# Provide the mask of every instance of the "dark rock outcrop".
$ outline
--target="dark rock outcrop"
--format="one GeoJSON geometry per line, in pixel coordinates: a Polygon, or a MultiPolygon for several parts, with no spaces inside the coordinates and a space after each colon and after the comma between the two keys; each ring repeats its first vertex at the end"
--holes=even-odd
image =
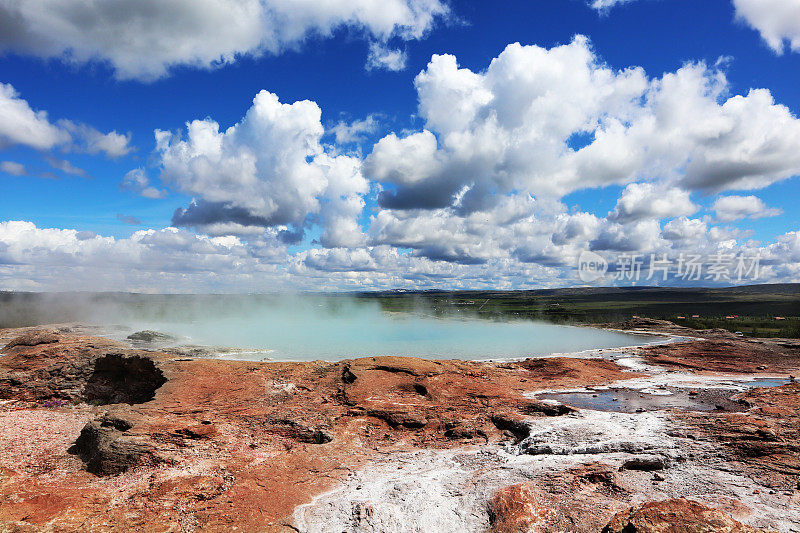
{"type": "Polygon", "coordinates": [[[532,415],[559,416],[572,413],[576,411],[576,409],[567,405],[556,402],[537,400],[531,400],[520,406],[519,410],[525,414],[532,415]]]}
{"type": "Polygon", "coordinates": [[[167,381],[162,372],[150,358],[134,355],[126,357],[122,354],[108,354],[96,359],[94,363],[94,370],[86,383],[83,395],[86,401],[102,404],[121,403],[135,404],[142,403],[152,400],[157,389],[167,381]]]}
{"type": "Polygon", "coordinates": [[[506,414],[496,414],[491,415],[491,421],[499,430],[509,432],[514,438],[516,442],[520,442],[530,435],[530,427],[523,420],[515,418],[506,414]]]}
{"type": "Polygon", "coordinates": [[[621,470],[628,470],[651,471],[661,470],[667,467],[667,462],[663,456],[657,455],[639,455],[625,461],[621,467],[621,470]]]}
{"type": "Polygon", "coordinates": [[[136,440],[136,438],[125,434],[132,426],[129,422],[118,418],[102,418],[90,422],[83,428],[78,438],[69,451],[79,456],[84,462],[88,471],[97,475],[113,475],[121,473],[132,467],[142,464],[154,464],[160,461],[151,447],[136,440]]]}
{"type": "MultiPolygon", "coordinates": [[[[115,403],[141,403],[151,400],[156,389],[165,383],[166,379],[156,362],[158,354],[130,349],[119,343],[101,338],[61,335],[57,342],[44,342],[32,345],[19,344],[3,350],[5,355],[0,358],[0,398],[39,402],[54,400],[62,400],[70,402],[89,401],[100,404],[115,403]]],[[[34,338],[24,342],[35,342],[34,338]]]]}
{"type": "Polygon", "coordinates": [[[135,342],[144,343],[148,343],[171,342],[176,340],[176,338],[168,334],[152,330],[141,330],[133,333],[127,336],[127,339],[135,342]]]}

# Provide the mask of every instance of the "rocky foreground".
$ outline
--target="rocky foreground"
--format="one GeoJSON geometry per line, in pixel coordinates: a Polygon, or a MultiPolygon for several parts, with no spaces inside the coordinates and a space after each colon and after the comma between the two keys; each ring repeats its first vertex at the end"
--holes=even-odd
{"type": "Polygon", "coordinates": [[[746,380],[756,377],[788,377],[800,370],[800,346],[790,341],[747,341],[722,332],[695,332],[654,321],[614,324],[614,328],[655,330],[696,339],[629,350],[620,360],[555,357],[497,364],[382,357],[337,362],[259,363],[189,357],[141,348],[85,334],[73,327],[0,330],[0,490],[0,531],[452,531],[701,532],[800,531],[800,384],[793,381],[779,387],[747,388],[746,380]],[[637,399],[670,394],[689,383],[688,394],[709,409],[583,409],[538,397],[564,389],[626,391],[637,399]]]}

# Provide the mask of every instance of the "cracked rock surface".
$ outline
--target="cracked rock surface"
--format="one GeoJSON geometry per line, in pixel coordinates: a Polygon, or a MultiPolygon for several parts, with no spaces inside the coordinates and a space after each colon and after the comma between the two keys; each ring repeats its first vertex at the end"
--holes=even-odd
{"type": "Polygon", "coordinates": [[[140,349],[64,327],[0,331],[0,450],[0,531],[399,531],[647,531],[670,531],[676,512],[685,518],[681,531],[707,531],[800,530],[798,442],[800,384],[729,392],[743,406],[740,412],[668,410],[616,412],[581,409],[536,398],[538,392],[637,383],[636,394],[646,394],[648,379],[661,384],[674,368],[703,386],[720,369],[700,370],[711,359],[722,369],[726,351],[746,373],[753,357],[752,368],[766,365],[767,373],[797,371],[800,357],[768,344],[752,350],[723,335],[641,349],[631,348],[623,355],[642,364],[623,366],[612,360],[560,357],[511,362],[484,363],[381,357],[335,362],[264,363],[188,357],[140,349]]]}

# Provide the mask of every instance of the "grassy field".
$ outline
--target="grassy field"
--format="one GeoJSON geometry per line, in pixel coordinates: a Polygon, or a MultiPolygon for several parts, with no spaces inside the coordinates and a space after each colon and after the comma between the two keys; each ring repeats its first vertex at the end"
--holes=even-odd
{"type": "Polygon", "coordinates": [[[429,310],[438,315],[468,314],[487,318],[513,317],[542,320],[563,323],[595,323],[627,320],[634,316],[671,320],[679,324],[699,329],[722,328],[749,336],[800,338],[800,284],[779,285],[764,285],[719,289],[695,288],[611,288],[563,289],[532,291],[473,291],[364,294],[364,298],[378,298],[383,308],[390,311],[429,310]]]}
{"type": "Polygon", "coordinates": [[[731,319],[710,317],[706,318],[700,318],[673,319],[676,324],[697,329],[722,328],[734,332],[741,332],[744,336],[753,337],[767,337],[800,338],[800,320],[796,317],[787,317],[783,320],[768,316],[761,317],[757,316],[739,316],[731,319]]]}

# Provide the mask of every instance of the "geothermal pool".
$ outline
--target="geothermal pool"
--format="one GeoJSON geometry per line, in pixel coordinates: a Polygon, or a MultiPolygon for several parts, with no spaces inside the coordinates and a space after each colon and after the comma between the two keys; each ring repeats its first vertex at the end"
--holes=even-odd
{"type": "Polygon", "coordinates": [[[327,360],[388,355],[481,360],[534,357],[597,349],[610,349],[655,342],[653,337],[525,320],[493,320],[476,317],[477,306],[464,306],[413,299],[406,301],[403,312],[387,312],[377,299],[345,296],[273,295],[159,295],[66,293],[46,295],[23,295],[0,306],[0,323],[23,325],[71,323],[102,327],[107,336],[121,340],[134,331],[152,330],[175,336],[170,342],[145,343],[138,346],[157,349],[181,345],[229,348],[217,350],[221,357],[251,360],[327,360]]]}
{"type": "Polygon", "coordinates": [[[446,359],[484,360],[510,358],[538,357],[556,353],[615,348],[653,342],[653,337],[620,333],[585,327],[566,326],[532,321],[499,321],[460,316],[436,317],[425,312],[403,313],[385,313],[376,306],[363,304],[329,307],[325,304],[294,304],[288,305],[266,306],[244,310],[193,314],[186,321],[174,318],[136,323],[135,329],[151,329],[176,336],[175,344],[192,344],[241,348],[243,350],[220,355],[221,357],[252,360],[336,360],[359,357],[391,355],[446,359]]]}

